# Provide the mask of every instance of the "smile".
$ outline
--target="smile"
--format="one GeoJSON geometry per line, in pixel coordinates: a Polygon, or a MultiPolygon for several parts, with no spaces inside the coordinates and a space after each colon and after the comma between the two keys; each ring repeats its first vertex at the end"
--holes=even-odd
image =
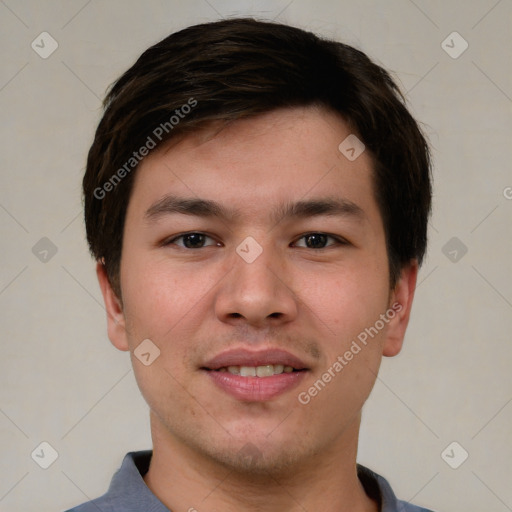
{"type": "Polygon", "coordinates": [[[300,370],[295,370],[292,366],[280,364],[268,364],[270,365],[252,366],[234,366],[222,367],[217,370],[219,372],[228,372],[233,375],[238,375],[242,377],[258,377],[263,378],[284,373],[290,373],[300,370]]]}
{"type": "Polygon", "coordinates": [[[308,365],[297,356],[287,351],[274,348],[261,349],[257,351],[249,350],[245,347],[241,347],[220,353],[204,363],[200,368],[219,391],[239,401],[250,402],[260,402],[274,399],[298,386],[309,372],[308,365]]]}

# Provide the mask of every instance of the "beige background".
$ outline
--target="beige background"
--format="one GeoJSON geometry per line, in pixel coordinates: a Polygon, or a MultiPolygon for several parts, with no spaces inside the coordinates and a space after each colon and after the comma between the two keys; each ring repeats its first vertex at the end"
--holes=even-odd
{"type": "MultiPolygon", "coordinates": [[[[394,72],[416,116],[423,122],[434,148],[436,197],[428,258],[422,269],[414,312],[404,351],[395,359],[385,360],[378,382],[364,412],[359,460],[387,477],[400,497],[441,511],[512,511],[512,400],[510,332],[512,328],[512,183],[510,141],[512,130],[511,30],[512,4],[511,0],[436,1],[407,0],[371,1],[233,1],[211,0],[171,1],[1,0],[0,5],[0,78],[1,144],[0,228],[1,232],[0,301],[2,342],[0,404],[0,511],[58,512],[103,493],[126,451],[150,448],[147,408],[135,384],[128,355],[115,350],[108,341],[102,300],[84,239],[80,191],[85,156],[101,113],[100,101],[108,85],[150,44],[189,24],[245,13],[290,23],[351,43],[394,72]],[[44,60],[30,47],[33,40],[45,30],[58,42],[58,49],[44,60]],[[451,469],[440,454],[455,440],[470,454],[458,469],[451,469]],[[30,456],[43,440],[58,452],[58,459],[45,471],[30,456]],[[455,30],[470,44],[467,50],[454,60],[440,44],[455,30]],[[45,236],[58,248],[44,263],[33,248],[45,236]],[[454,236],[458,246],[442,248],[454,236]],[[461,243],[468,248],[462,259],[461,243]]],[[[447,43],[460,51],[463,40],[451,38],[447,43]]],[[[449,454],[456,463],[462,452],[458,447],[449,454]]]]}

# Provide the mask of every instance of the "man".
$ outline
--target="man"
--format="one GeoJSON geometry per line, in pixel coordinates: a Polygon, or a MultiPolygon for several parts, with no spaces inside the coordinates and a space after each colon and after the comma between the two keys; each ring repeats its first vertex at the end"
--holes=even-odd
{"type": "Polygon", "coordinates": [[[289,26],[246,19],[233,19],[186,28],[148,49],[110,90],[89,156],[83,184],[87,235],[108,314],[108,336],[117,349],[130,351],[138,385],[150,409],[153,450],[127,454],[106,495],[72,510],[77,511],[267,511],[382,512],[424,510],[396,499],[386,479],[355,463],[361,410],[375,382],[382,356],[394,356],[400,351],[409,318],[419,264],[424,256],[431,197],[429,150],[424,138],[388,74],[356,49],[289,26]]]}

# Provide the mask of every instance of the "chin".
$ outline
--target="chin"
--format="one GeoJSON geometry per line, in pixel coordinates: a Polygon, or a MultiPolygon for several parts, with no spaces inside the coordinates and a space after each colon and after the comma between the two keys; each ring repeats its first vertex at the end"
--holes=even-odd
{"type": "Polygon", "coordinates": [[[271,476],[276,477],[288,474],[296,469],[298,463],[302,457],[297,451],[260,449],[257,444],[250,442],[246,442],[237,452],[230,449],[215,454],[216,461],[224,466],[231,471],[241,475],[268,477],[271,476]]]}
{"type": "Polygon", "coordinates": [[[296,436],[291,436],[289,441],[282,439],[270,439],[263,434],[259,435],[243,435],[238,438],[230,438],[224,446],[219,446],[215,449],[210,445],[207,450],[209,458],[214,462],[223,466],[228,470],[241,476],[246,475],[253,477],[282,477],[293,472],[300,466],[304,459],[313,454],[313,450],[303,446],[296,436]]]}

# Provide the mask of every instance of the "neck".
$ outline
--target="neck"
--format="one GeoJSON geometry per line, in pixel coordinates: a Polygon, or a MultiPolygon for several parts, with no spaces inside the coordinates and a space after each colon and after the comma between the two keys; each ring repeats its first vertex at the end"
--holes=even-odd
{"type": "Polygon", "coordinates": [[[306,510],[322,510],[326,512],[378,512],[377,504],[367,496],[357,476],[356,467],[357,441],[359,426],[359,416],[345,431],[342,439],[325,453],[318,453],[291,470],[275,474],[270,472],[255,474],[241,473],[185,445],[168,432],[155,416],[151,413],[151,429],[153,441],[153,455],[149,469],[144,478],[146,484],[165,506],[174,512],[205,512],[219,510],[226,512],[302,512],[306,510]]]}

